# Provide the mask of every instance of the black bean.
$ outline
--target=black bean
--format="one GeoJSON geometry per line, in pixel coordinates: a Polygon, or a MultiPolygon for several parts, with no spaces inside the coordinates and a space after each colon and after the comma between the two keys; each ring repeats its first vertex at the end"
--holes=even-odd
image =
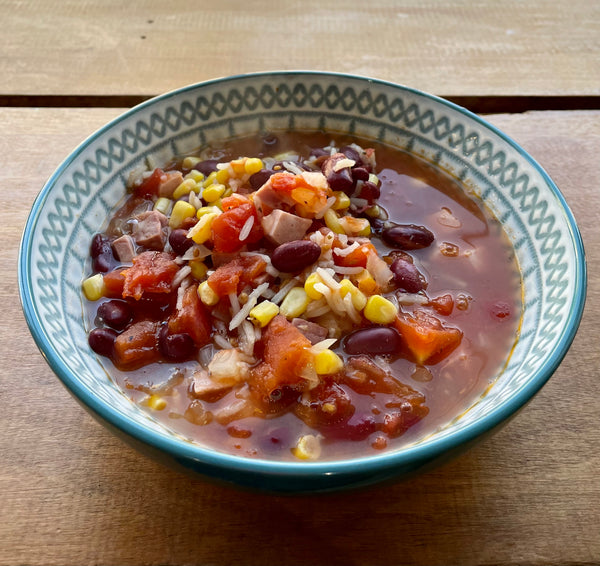
{"type": "Polygon", "coordinates": [[[399,333],[392,327],[379,327],[375,326],[358,330],[347,336],[343,345],[345,352],[351,355],[363,354],[374,355],[381,355],[397,353],[401,345],[401,338],[399,333]]]}
{"type": "Polygon", "coordinates": [[[169,243],[174,252],[178,255],[183,255],[193,244],[192,238],[187,238],[188,231],[180,228],[172,230],[169,236],[169,243]]]}
{"type": "Polygon", "coordinates": [[[316,262],[320,258],[321,249],[319,245],[309,240],[296,240],[282,244],[275,249],[272,255],[271,260],[274,267],[280,271],[289,273],[300,271],[316,262]]]}
{"type": "Polygon", "coordinates": [[[344,167],[336,171],[335,168],[337,163],[348,158],[343,153],[337,153],[325,160],[321,167],[323,173],[327,179],[328,182],[331,189],[335,191],[341,191],[349,193],[353,190],[354,184],[350,167],[344,167]]]}
{"type": "Polygon", "coordinates": [[[366,200],[371,204],[380,197],[380,188],[374,183],[368,181],[363,183],[360,190],[359,197],[366,200]]]}
{"type": "Polygon", "coordinates": [[[433,233],[423,226],[395,224],[382,230],[382,236],[385,242],[389,245],[400,249],[409,250],[419,249],[427,247],[433,242],[434,238],[433,233]]]}
{"type": "Polygon", "coordinates": [[[203,175],[208,176],[212,172],[217,170],[217,165],[218,161],[213,159],[201,161],[194,165],[192,169],[200,171],[203,175]]]}
{"type": "Polygon", "coordinates": [[[111,358],[114,352],[114,346],[116,338],[118,334],[115,330],[108,328],[95,328],[89,333],[88,340],[89,346],[97,354],[111,358]]]}
{"type": "Polygon", "coordinates": [[[355,167],[353,168],[352,169],[352,176],[355,181],[361,181],[365,182],[368,181],[370,173],[369,172],[366,168],[362,167],[355,167]]]}
{"type": "Polygon", "coordinates": [[[124,301],[114,299],[105,302],[100,305],[97,311],[97,316],[100,322],[117,330],[123,330],[133,318],[133,313],[132,309],[128,303],[124,301]]]}
{"type": "Polygon", "coordinates": [[[107,272],[114,266],[115,262],[111,244],[109,238],[102,234],[95,234],[91,242],[90,252],[92,259],[92,268],[94,272],[107,272]]]}
{"type": "Polygon", "coordinates": [[[174,361],[183,361],[190,358],[195,352],[195,345],[190,335],[186,333],[179,333],[171,334],[168,332],[168,328],[165,324],[159,334],[159,348],[162,354],[168,359],[174,361]]]}
{"type": "Polygon", "coordinates": [[[345,147],[340,148],[340,153],[342,153],[349,159],[351,159],[356,162],[357,165],[360,165],[361,161],[360,157],[360,153],[353,148],[348,145],[343,146],[345,147]]]}
{"type": "Polygon", "coordinates": [[[399,288],[409,293],[417,293],[425,288],[426,286],[425,280],[414,264],[401,257],[397,257],[393,262],[390,267],[394,275],[394,281],[399,288]]]}
{"type": "Polygon", "coordinates": [[[249,181],[251,188],[256,191],[262,187],[275,172],[274,170],[262,169],[250,176],[249,181]]]}

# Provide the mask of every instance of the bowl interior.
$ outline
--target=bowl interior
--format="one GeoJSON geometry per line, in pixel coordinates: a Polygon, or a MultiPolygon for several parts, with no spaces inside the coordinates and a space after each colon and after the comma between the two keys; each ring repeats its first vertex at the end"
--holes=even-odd
{"type": "MultiPolygon", "coordinates": [[[[123,187],[131,170],[149,160],[158,166],[174,155],[184,154],[211,141],[269,131],[318,130],[354,134],[414,152],[463,181],[503,224],[515,250],[522,273],[525,305],[520,336],[505,370],[491,390],[462,417],[423,442],[402,451],[417,456],[420,450],[437,450],[471,439],[500,422],[525,403],[547,380],[568,349],[580,319],[585,293],[585,266],[581,241],[571,214],[557,188],[539,166],[511,140],[480,119],[450,103],[398,85],[349,76],[320,73],[283,72],[234,77],[191,86],[159,97],[136,107],[95,133],[70,155],[49,180],[36,200],[24,233],[19,268],[21,297],[28,322],[41,351],[62,381],[81,400],[108,421],[143,440],[174,451],[184,448],[195,457],[235,461],[235,456],[207,454],[200,447],[190,445],[160,425],[132,403],[113,384],[87,345],[80,288],[92,235],[103,226],[110,211],[123,196],[123,187]]],[[[381,456],[379,460],[399,457],[392,452],[381,456]]]]}

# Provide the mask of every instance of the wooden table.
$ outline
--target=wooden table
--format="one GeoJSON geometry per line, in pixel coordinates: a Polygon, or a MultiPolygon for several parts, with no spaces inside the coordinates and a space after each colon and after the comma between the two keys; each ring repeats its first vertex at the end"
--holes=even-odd
{"type": "Polygon", "coordinates": [[[224,0],[216,3],[85,1],[45,2],[0,0],[0,157],[1,300],[0,325],[0,565],[178,564],[598,564],[600,560],[600,361],[596,315],[600,315],[600,185],[600,3],[583,0],[564,2],[411,2],[379,1],[246,3],[224,0]],[[349,495],[290,498],[235,491],[170,471],[132,451],[89,417],[70,397],[39,354],[27,330],[18,300],[16,266],[20,235],[31,204],[47,177],[75,145],[130,104],[178,86],[218,76],[258,70],[293,68],[337,70],[389,79],[452,98],[484,113],[540,161],[562,190],[580,225],[587,251],[590,283],[586,311],[573,347],[550,382],[518,417],[492,438],[454,462],[412,480],[349,495]]]}

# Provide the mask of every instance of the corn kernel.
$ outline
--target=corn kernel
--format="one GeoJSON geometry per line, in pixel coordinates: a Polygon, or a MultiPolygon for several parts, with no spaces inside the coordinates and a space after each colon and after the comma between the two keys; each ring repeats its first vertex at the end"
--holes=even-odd
{"type": "Polygon", "coordinates": [[[197,213],[195,207],[187,202],[183,201],[177,201],[173,207],[169,221],[169,227],[173,229],[180,227],[185,219],[193,216],[197,213]]]}
{"type": "Polygon", "coordinates": [[[156,395],[151,395],[148,400],[148,406],[152,409],[157,411],[161,411],[165,409],[167,404],[165,400],[162,398],[156,395]]]}
{"type": "Polygon", "coordinates": [[[203,280],[207,273],[208,269],[204,262],[200,260],[191,260],[188,265],[191,269],[191,275],[197,280],[203,280]]]}
{"type": "Polygon", "coordinates": [[[172,202],[169,198],[162,197],[158,198],[153,207],[153,210],[158,211],[167,216],[171,208],[172,202]]]}
{"type": "Polygon", "coordinates": [[[183,159],[182,164],[183,168],[186,169],[190,169],[202,160],[199,157],[195,156],[188,156],[183,159]]]}
{"type": "Polygon", "coordinates": [[[199,219],[203,216],[210,213],[216,213],[220,215],[221,211],[218,207],[214,206],[204,206],[200,208],[199,208],[196,215],[199,219]]]}
{"type": "Polygon", "coordinates": [[[202,196],[203,200],[209,203],[212,203],[216,201],[221,198],[227,188],[222,184],[214,184],[210,186],[203,189],[202,196]]]}
{"type": "Polygon", "coordinates": [[[287,294],[283,300],[280,307],[280,312],[289,319],[299,317],[306,309],[311,300],[304,289],[301,287],[293,287],[287,294]]]}
{"type": "Polygon", "coordinates": [[[355,309],[359,312],[363,310],[367,302],[367,298],[364,293],[355,286],[351,281],[347,279],[343,279],[340,283],[341,288],[340,292],[342,297],[345,297],[349,292],[351,297],[352,303],[355,309]]]}
{"type": "Polygon", "coordinates": [[[328,349],[326,349],[317,353],[314,357],[314,364],[316,372],[319,375],[334,374],[344,368],[343,360],[334,352],[328,349]]]}
{"type": "Polygon", "coordinates": [[[265,300],[254,307],[249,313],[250,318],[258,327],[265,327],[279,312],[279,306],[267,300],[265,300]]]}
{"type": "Polygon", "coordinates": [[[102,274],[98,273],[84,280],[82,284],[82,289],[86,298],[91,301],[96,301],[103,297],[105,293],[105,289],[104,280],[102,274]]]}
{"type": "Polygon", "coordinates": [[[378,178],[376,174],[370,173],[369,175],[368,182],[370,182],[376,185],[377,186],[379,186],[379,182],[380,183],[378,178]]]}
{"type": "Polygon", "coordinates": [[[192,239],[197,244],[202,244],[211,238],[211,228],[213,220],[220,214],[216,213],[208,213],[201,216],[199,220],[188,232],[187,237],[192,239]]]}
{"type": "Polygon", "coordinates": [[[340,210],[347,209],[351,203],[350,199],[347,194],[341,191],[336,191],[332,193],[336,200],[332,207],[335,210],[340,210]]]}
{"type": "Polygon", "coordinates": [[[296,446],[292,449],[292,453],[298,458],[304,460],[314,460],[319,458],[321,454],[321,446],[319,438],[318,436],[307,434],[309,435],[304,435],[299,438],[296,446]]]}
{"type": "Polygon", "coordinates": [[[319,300],[323,295],[313,287],[318,283],[322,283],[322,280],[316,272],[312,272],[307,278],[305,282],[304,287],[305,291],[310,299],[319,300]]]}
{"type": "Polygon", "coordinates": [[[244,170],[246,174],[251,175],[263,169],[264,165],[261,159],[257,158],[248,158],[244,165],[244,170]]]}
{"type": "Polygon", "coordinates": [[[197,293],[200,299],[204,304],[208,306],[212,306],[216,305],[219,301],[219,296],[210,286],[207,281],[203,281],[203,282],[199,284],[197,293]]]}
{"type": "Polygon", "coordinates": [[[230,177],[230,173],[228,168],[224,168],[226,169],[221,169],[216,172],[216,174],[215,178],[216,182],[222,184],[226,183],[229,179],[230,177]]]}
{"type": "Polygon", "coordinates": [[[199,184],[204,180],[204,176],[200,171],[196,170],[192,170],[186,174],[184,178],[185,180],[190,179],[194,180],[197,184],[199,184]]]}
{"type": "Polygon", "coordinates": [[[174,190],[173,195],[173,199],[177,200],[178,199],[188,194],[192,191],[198,193],[199,189],[197,182],[193,179],[186,179],[174,190]]]}
{"type": "Polygon", "coordinates": [[[355,276],[358,285],[358,289],[367,295],[371,295],[377,291],[378,286],[375,280],[372,276],[368,270],[364,269],[364,270],[355,276]]]}
{"type": "Polygon", "coordinates": [[[371,218],[379,218],[381,215],[381,209],[378,205],[374,205],[369,208],[365,210],[365,214],[371,218]]]}
{"type": "Polygon", "coordinates": [[[203,182],[203,186],[206,187],[210,186],[212,184],[216,181],[216,177],[217,173],[216,171],[212,171],[206,178],[203,182]]]}
{"type": "Polygon", "coordinates": [[[222,196],[222,198],[225,198],[231,196],[233,193],[233,189],[230,187],[226,187],[226,188],[222,196]]]}
{"type": "Polygon", "coordinates": [[[327,227],[335,233],[340,234],[345,234],[345,231],[340,223],[340,219],[335,211],[331,209],[328,209],[324,216],[325,224],[326,222],[327,227]]]}
{"type": "Polygon", "coordinates": [[[244,158],[239,158],[241,159],[234,160],[230,162],[230,165],[233,171],[236,176],[240,176],[244,174],[245,172],[245,163],[246,159],[244,158]]]}
{"type": "Polygon", "coordinates": [[[364,316],[371,322],[378,324],[389,324],[394,321],[398,313],[398,307],[394,304],[380,295],[374,295],[369,297],[363,312],[364,316]]]}

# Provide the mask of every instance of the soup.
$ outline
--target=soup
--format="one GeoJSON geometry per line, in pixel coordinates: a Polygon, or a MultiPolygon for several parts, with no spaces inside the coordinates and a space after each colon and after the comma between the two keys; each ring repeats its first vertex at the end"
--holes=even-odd
{"type": "Polygon", "coordinates": [[[416,157],[393,148],[359,140],[315,134],[292,133],[236,140],[174,160],[163,168],[131,172],[125,200],[91,244],[90,274],[83,283],[91,349],[100,355],[108,373],[133,401],[180,435],[213,449],[258,458],[318,460],[365,456],[420,440],[462,414],[480,398],[502,371],[517,337],[521,312],[521,280],[514,254],[497,220],[453,178],[416,157]]]}

